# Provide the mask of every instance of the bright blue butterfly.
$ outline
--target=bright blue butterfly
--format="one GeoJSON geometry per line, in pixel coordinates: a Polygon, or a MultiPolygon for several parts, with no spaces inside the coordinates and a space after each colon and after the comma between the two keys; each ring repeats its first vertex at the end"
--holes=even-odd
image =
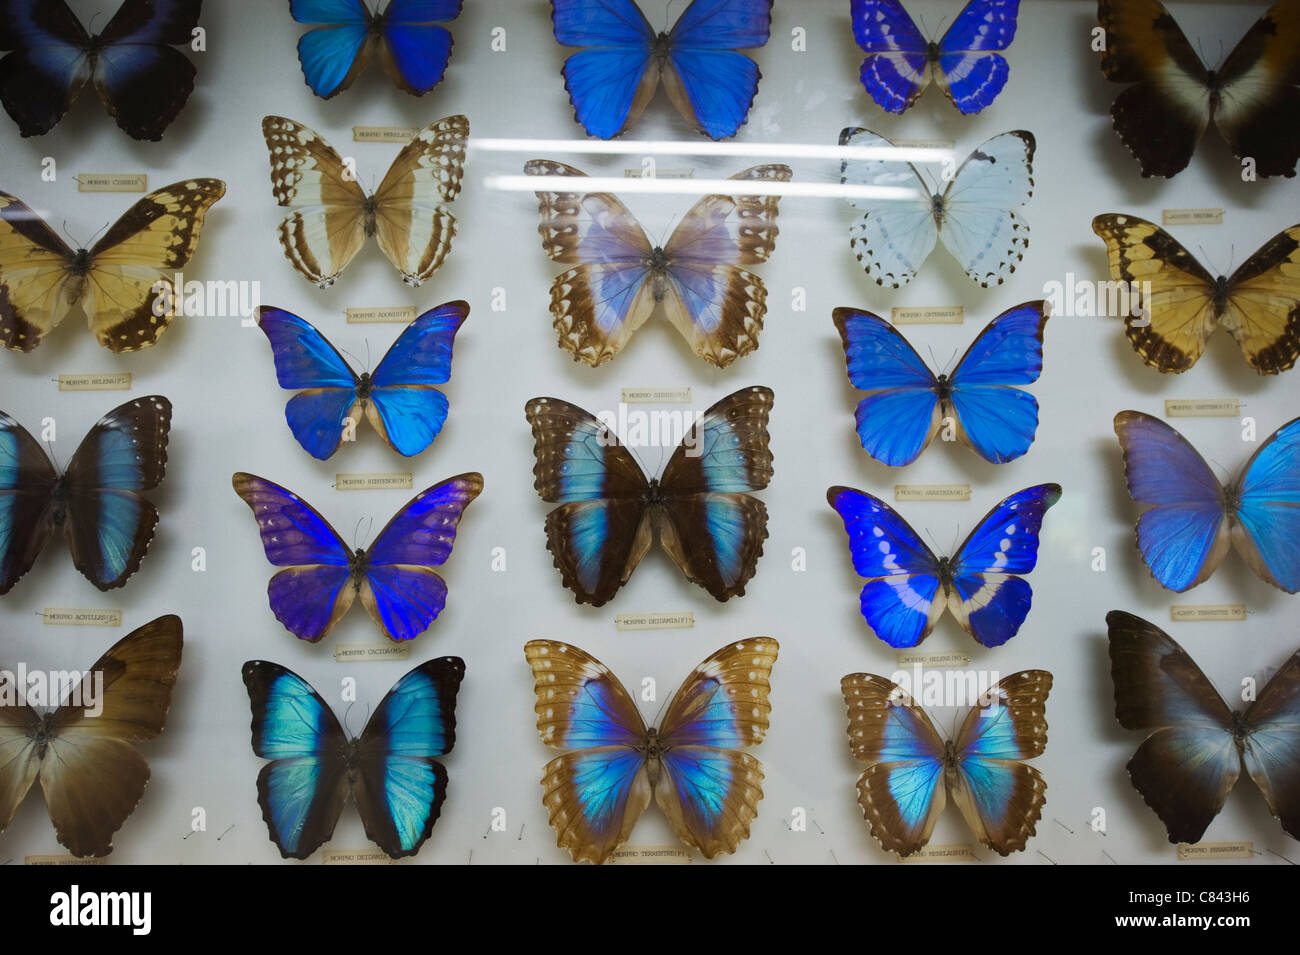
{"type": "Polygon", "coordinates": [[[657,728],[648,728],[626,688],[601,662],[575,646],[551,640],[532,640],[524,647],[535,681],[537,728],[544,744],[567,752],[550,761],[542,772],[543,801],[560,845],[577,861],[605,862],[630,835],[641,813],[655,800],[681,840],[709,857],[736,850],[757,814],[763,776],[760,763],[742,749],[761,743],[769,726],[770,674],[780,648],[774,639],[757,637],[722,647],[695,668],[672,697],[657,728]]]}
{"type": "Polygon", "coordinates": [[[234,489],[255,514],[268,562],[284,569],[273,576],[268,585],[269,602],[274,615],[295,637],[312,642],[320,641],[344,615],[358,596],[372,619],[391,640],[402,642],[422,634],[441,613],[447,598],[447,585],[434,569],[449,558],[463,511],[482,491],[483,477],[475,471],[455,476],[422,491],[393,516],[368,548],[351,549],[321,515],[291,491],[255,475],[239,472],[231,478],[234,489]]]}
{"type": "Polygon", "coordinates": [[[349,87],[375,54],[386,73],[400,89],[415,95],[425,95],[442,80],[453,46],[452,34],[439,23],[455,19],[461,11],[462,0],[389,0],[382,13],[371,10],[363,0],[290,0],[291,17],[299,23],[321,25],[301,36],[297,47],[306,83],[320,97],[329,99],[349,87]]]}
{"type": "Polygon", "coordinates": [[[932,81],[937,82],[954,105],[964,114],[977,114],[992,103],[1004,87],[1009,75],[1008,62],[997,52],[1007,49],[1015,36],[1019,0],[970,0],[939,42],[927,40],[898,0],[852,0],[851,15],[855,39],[867,55],[859,71],[862,83],[875,102],[889,113],[902,113],[912,106],[932,81]]]}
{"type": "Polygon", "coordinates": [[[1018,491],[995,506],[980,522],[952,557],[937,558],[906,521],[885,502],[870,494],[845,487],[832,487],[827,491],[828,502],[843,520],[856,572],[868,580],[861,593],[861,612],[874,634],[894,648],[916,647],[929,635],[947,607],[973,639],[987,647],[998,647],[1016,635],[1032,603],[1032,587],[1018,574],[1028,574],[1036,565],[1041,525],[1045,512],[1061,498],[1060,485],[1044,484],[1018,491]]]}
{"type": "Polygon", "coordinates": [[[617,135],[638,118],[662,80],[671,101],[685,119],[714,140],[734,136],[747,117],[761,75],[754,61],[738,51],[764,46],[769,38],[772,0],[692,0],[670,32],[656,34],[634,0],[552,0],[555,39],[562,45],[587,48],[567,58],[562,70],[576,117],[589,134],[606,140],[617,135]]]}
{"type": "Polygon", "coordinates": [[[1182,593],[1208,579],[1234,546],[1261,579],[1291,594],[1300,591],[1300,451],[1300,417],[1285,424],[1258,448],[1239,476],[1224,488],[1200,454],[1173,428],[1154,417],[1133,410],[1117,413],[1113,423],[1123,451],[1129,492],[1143,510],[1137,525],[1137,539],[1143,558],[1156,580],[1167,589],[1182,593]]]}
{"type": "Polygon", "coordinates": [[[262,660],[246,662],[241,670],[252,708],[252,747],[257,756],[272,760],[258,774],[258,797],[269,832],[284,858],[305,859],[331,837],[346,801],[354,798],[368,837],[393,859],[415,854],[430,835],[445,798],[448,781],[446,769],[435,759],[452,751],[455,740],[455,702],[466,666],[459,657],[442,657],[418,665],[399,680],[379,704],[358,739],[349,739],[331,709],[307,682],[283,666],[262,660]]]}
{"type": "Polygon", "coordinates": [[[357,375],[334,347],[308,321],[281,309],[264,306],[258,310],[258,323],[270,341],[280,387],[291,390],[306,389],[289,400],[285,417],[297,441],[313,456],[324,461],[334,454],[346,433],[360,422],[360,411],[396,452],[408,457],[424,451],[439,435],[448,414],[448,398],[432,386],[448,382],[454,336],[470,311],[464,300],[443,304],[420,315],[400,335],[373,372],[357,375]]]}
{"type": "Polygon", "coordinates": [[[1022,761],[1043,754],[1047,739],[1045,707],[1053,676],[1043,669],[1016,672],[997,683],[970,709],[955,740],[945,742],[924,710],[900,686],[881,676],[861,672],[844,677],[840,686],[848,709],[850,746],[853,757],[869,764],[857,783],[859,802],[873,834],[884,849],[906,857],[926,846],[949,793],[978,842],[1003,856],[1023,849],[1035,830],[1045,799],[1046,783],[1038,771],[1022,761]]]}
{"type": "Polygon", "coordinates": [[[951,375],[935,376],[899,331],[888,320],[864,310],[838,308],[832,313],[844,346],[849,377],[854,387],[871,393],[856,408],[857,431],[864,450],[889,467],[912,464],[933,439],[946,419],[954,421],[960,440],[990,463],[1004,463],[1023,455],[1033,442],[1038,424],[1038,403],[1031,394],[1012,386],[1035,382],[1041,373],[1043,330],[1048,317],[1046,301],[1034,301],[1013,307],[993,319],[975,339],[951,375]]]}

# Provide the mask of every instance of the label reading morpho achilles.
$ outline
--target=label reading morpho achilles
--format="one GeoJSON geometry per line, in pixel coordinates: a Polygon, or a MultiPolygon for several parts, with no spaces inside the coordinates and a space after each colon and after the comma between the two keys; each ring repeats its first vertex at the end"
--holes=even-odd
{"type": "Polygon", "coordinates": [[[353,126],[353,142],[390,143],[408,144],[421,130],[415,127],[387,126],[353,126]]]}
{"type": "Polygon", "coordinates": [[[969,484],[955,484],[951,485],[895,485],[895,502],[945,501],[965,502],[970,500],[971,489],[969,484]]]}
{"type": "Polygon", "coordinates": [[[59,390],[63,392],[98,391],[129,390],[132,386],[132,373],[128,372],[118,373],[84,374],[60,374],[57,378],[59,390]]]}
{"type": "Polygon", "coordinates": [[[1238,604],[1224,605],[1175,605],[1170,608],[1172,622],[1236,622],[1245,621],[1247,617],[1246,605],[1238,604]]]}
{"type": "Polygon", "coordinates": [[[1254,858],[1253,842],[1203,842],[1194,844],[1179,843],[1177,847],[1177,858],[1181,861],[1193,861],[1227,859],[1243,859],[1254,858]]]}
{"type": "Polygon", "coordinates": [[[895,325],[936,324],[962,324],[964,320],[964,306],[924,306],[922,307],[895,307],[891,309],[891,323],[895,325]]]}
{"type": "Polygon", "coordinates": [[[645,403],[690,403],[692,399],[692,392],[689,386],[674,388],[668,387],[660,388],[648,387],[634,388],[623,388],[621,392],[621,399],[624,404],[645,403]]]}
{"type": "Polygon", "coordinates": [[[974,862],[979,861],[971,845],[927,845],[916,852],[905,857],[900,856],[899,861],[904,864],[927,863],[974,862]]]}
{"type": "Polygon", "coordinates": [[[408,643],[390,643],[382,645],[374,644],[340,644],[333,649],[333,659],[338,663],[405,661],[410,656],[408,643]]]}
{"type": "Polygon", "coordinates": [[[615,619],[616,629],[620,631],[667,629],[686,629],[694,627],[694,616],[692,611],[685,612],[657,612],[616,614],[615,619]]]}
{"type": "Polygon", "coordinates": [[[410,471],[402,473],[337,474],[335,485],[336,490],[382,490],[386,489],[409,490],[413,489],[413,475],[410,471]]]}
{"type": "Polygon", "coordinates": [[[1223,223],[1224,210],[1220,208],[1203,208],[1199,209],[1166,209],[1162,211],[1162,225],[1168,225],[1209,224],[1216,225],[1223,223]]]}
{"type": "Polygon", "coordinates": [[[1166,399],[1165,404],[1165,417],[1237,417],[1240,413],[1240,398],[1212,398],[1210,399],[1166,399]]]}
{"type": "Polygon", "coordinates": [[[408,324],[414,321],[416,317],[416,310],[414,306],[382,306],[378,307],[367,307],[349,308],[345,310],[347,324],[366,324],[397,323],[408,324]]]}
{"type": "Polygon", "coordinates": [[[668,845],[648,846],[624,846],[614,850],[607,862],[614,864],[646,864],[657,865],[680,864],[691,864],[692,860],[689,851],[680,846],[668,845]]]}
{"type": "Polygon", "coordinates": [[[76,176],[79,192],[99,192],[142,193],[147,190],[147,174],[142,173],[134,174],[88,174],[84,173],[76,176]]]}
{"type": "Polygon", "coordinates": [[[322,865],[388,865],[395,864],[396,860],[392,859],[383,851],[375,846],[353,850],[339,849],[325,849],[322,853],[322,865]]]}
{"type": "Polygon", "coordinates": [[[63,608],[47,607],[42,610],[42,623],[48,625],[121,627],[122,623],[122,610],[63,608]]]}

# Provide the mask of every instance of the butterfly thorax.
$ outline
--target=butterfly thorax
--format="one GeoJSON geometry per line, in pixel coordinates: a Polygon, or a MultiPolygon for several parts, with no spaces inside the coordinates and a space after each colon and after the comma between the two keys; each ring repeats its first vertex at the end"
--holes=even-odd
{"type": "Polygon", "coordinates": [[[645,265],[651,276],[651,289],[653,297],[656,302],[661,302],[668,290],[670,258],[663,248],[657,246],[652,249],[649,257],[645,261],[645,265]]]}
{"type": "Polygon", "coordinates": [[[49,711],[41,714],[36,729],[28,735],[35,745],[35,754],[38,759],[44,759],[46,755],[49,745],[58,736],[53,724],[56,711],[49,711]]]}
{"type": "Polygon", "coordinates": [[[364,229],[367,238],[373,238],[377,232],[377,200],[376,196],[372,194],[368,194],[365,199],[363,205],[364,229]]]}
{"type": "Polygon", "coordinates": [[[946,556],[938,559],[938,577],[942,587],[946,595],[952,592],[953,587],[954,571],[953,562],[951,557],[946,556]]]}
{"type": "Polygon", "coordinates": [[[364,401],[370,398],[374,385],[373,380],[369,372],[365,372],[359,376],[355,391],[357,398],[364,401]]]}
{"type": "Polygon", "coordinates": [[[667,496],[664,490],[663,486],[658,478],[654,478],[649,481],[645,490],[642,492],[641,499],[642,504],[649,508],[661,506],[667,503],[667,496]]]}
{"type": "Polygon", "coordinates": [[[933,217],[936,227],[942,229],[945,215],[945,202],[943,194],[937,193],[931,196],[932,217],[933,217]]]}
{"type": "Polygon", "coordinates": [[[639,751],[643,757],[649,783],[653,787],[657,784],[662,768],[662,758],[664,751],[657,728],[651,727],[647,732],[644,744],[640,747],[639,751]]]}
{"type": "Polygon", "coordinates": [[[938,64],[943,54],[942,48],[938,42],[934,41],[930,41],[927,46],[926,55],[927,63],[931,65],[938,64]]]}
{"type": "Polygon", "coordinates": [[[1229,302],[1230,283],[1228,277],[1220,275],[1214,281],[1213,302],[1216,315],[1222,315],[1227,309],[1229,302]]]}
{"type": "Polygon", "coordinates": [[[671,39],[669,33],[665,32],[660,32],[655,38],[651,46],[651,57],[660,68],[666,64],[669,58],[671,49],[671,39]]]}
{"type": "Polygon", "coordinates": [[[369,564],[369,555],[366,549],[358,547],[349,558],[348,571],[354,589],[359,590],[362,583],[365,580],[369,564]]]}
{"type": "Polygon", "coordinates": [[[89,273],[91,262],[91,254],[89,250],[82,248],[76,250],[69,265],[68,270],[75,275],[79,276],[83,276],[89,273]]]}
{"type": "Polygon", "coordinates": [[[51,492],[51,499],[49,517],[51,524],[56,527],[63,526],[67,513],[67,497],[68,487],[66,475],[60,475],[55,482],[51,492]]]}
{"type": "Polygon", "coordinates": [[[940,374],[936,379],[935,392],[940,401],[948,401],[951,397],[953,390],[952,382],[948,375],[944,374],[940,374]]]}
{"type": "Polygon", "coordinates": [[[1249,735],[1249,728],[1246,723],[1245,719],[1245,715],[1242,711],[1234,710],[1232,713],[1232,735],[1234,740],[1239,744],[1245,744],[1249,735]]]}

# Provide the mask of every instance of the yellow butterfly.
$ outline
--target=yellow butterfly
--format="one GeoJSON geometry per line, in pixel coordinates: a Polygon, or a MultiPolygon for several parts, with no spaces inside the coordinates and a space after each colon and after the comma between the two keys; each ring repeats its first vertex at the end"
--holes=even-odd
{"type": "Polygon", "coordinates": [[[1216,327],[1222,326],[1233,336],[1251,367],[1260,374],[1276,374],[1291,368],[1300,356],[1300,223],[1274,236],[1229,277],[1214,277],[1176,240],[1156,224],[1130,215],[1108,214],[1095,217],[1091,226],[1108,246],[1110,276],[1144,292],[1144,314],[1126,317],[1126,335],[1146,364],[1166,373],[1182,373],[1197,363],[1216,327]]]}
{"type": "Polygon", "coordinates": [[[195,251],[207,210],[225,194],[225,183],[216,179],[193,179],[170,184],[139,199],[91,249],[72,250],[28,205],[8,193],[0,192],[0,341],[8,348],[29,353],[67,316],[79,308],[101,345],[116,353],[129,352],[153,345],[169,324],[173,273],[186,265],[195,251]]]}
{"type": "Polygon", "coordinates": [[[328,288],[372,235],[408,285],[419,286],[443,263],[457,229],[456,219],[445,206],[460,193],[469,123],[465,116],[453,115],[426,126],[402,149],[374,193],[368,195],[358,182],[354,164],[345,160],[317,133],[287,117],[265,116],[262,127],[270,158],[273,195],[279,205],[292,210],[280,224],[279,234],[284,253],[296,270],[322,288],[328,288]]]}

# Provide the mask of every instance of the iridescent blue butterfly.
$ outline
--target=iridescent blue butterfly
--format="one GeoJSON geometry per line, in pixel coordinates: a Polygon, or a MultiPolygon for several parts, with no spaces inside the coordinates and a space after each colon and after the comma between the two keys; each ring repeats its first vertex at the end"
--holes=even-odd
{"type": "Polygon", "coordinates": [[[272,577],[267,588],[270,606],[277,619],[298,638],[315,643],[324,637],[349,609],[358,595],[372,619],[390,639],[400,642],[421,635],[440,614],[447,600],[447,585],[433,569],[448,560],[464,508],[478,496],[483,487],[482,475],[472,472],[450,478],[421,492],[396,513],[368,548],[350,549],[329,523],[309,505],[287,489],[256,476],[241,472],[233,474],[232,485],[256,516],[266,557],[272,565],[286,568],[272,577]]]}
{"type": "Polygon", "coordinates": [[[891,467],[913,463],[933,439],[946,419],[954,422],[958,439],[990,463],[1004,463],[1023,455],[1033,442],[1038,424],[1038,403],[1031,394],[1012,386],[1035,382],[1041,373],[1043,330],[1048,317],[1046,301],[1034,301],[1013,307],[994,318],[974,340],[952,374],[935,376],[908,342],[889,321],[868,311],[839,307],[832,313],[844,346],[849,377],[854,387],[871,393],[856,408],[857,431],[863,448],[874,458],[891,467]]]}
{"type": "Polygon", "coordinates": [[[315,690],[298,675],[278,664],[259,660],[246,662],[241,670],[252,708],[252,747],[257,756],[271,760],[258,774],[258,798],[271,838],[285,858],[305,859],[331,838],[345,802],[354,799],[367,836],[393,859],[414,855],[429,837],[446,795],[449,775],[436,758],[450,753],[455,741],[455,702],[466,667],[459,657],[445,657],[426,661],[403,676],[380,702],[358,739],[349,739],[333,712],[315,690]]]}
{"type": "Polygon", "coordinates": [[[688,122],[714,140],[732,137],[745,122],[761,75],[755,62],[738,50],[760,48],[769,40],[771,0],[692,0],[669,33],[655,33],[635,0],[552,0],[554,33],[559,44],[587,48],[566,58],[562,71],[577,119],[590,135],[605,139],[615,137],[638,118],[662,81],[672,103],[688,122]]]}
{"type": "Polygon", "coordinates": [[[381,12],[372,11],[364,0],[290,0],[291,16],[299,23],[319,25],[299,38],[298,54],[306,82],[316,95],[328,99],[349,87],[375,55],[388,76],[401,89],[415,95],[425,95],[442,80],[453,46],[452,34],[439,23],[455,19],[461,11],[462,0],[390,0],[381,12]]]}
{"type": "Polygon", "coordinates": [[[535,487],[544,502],[559,504],[546,517],[547,544],[565,586],[574,592],[576,601],[600,606],[613,597],[657,539],[685,576],[720,601],[742,595],[755,570],[766,534],[767,512],[764,503],[749,493],[767,487],[773,472],[767,424],[774,397],[771,389],[755,385],[732,393],[708,409],[675,449],[660,478],[648,479],[628,450],[605,424],[583,409],[562,400],[543,397],[530,400],[524,408],[535,439],[535,487]]]}
{"type": "Polygon", "coordinates": [[[855,40],[867,54],[860,71],[861,82],[876,103],[890,113],[902,113],[912,106],[932,81],[937,82],[954,105],[964,114],[977,114],[992,103],[1004,87],[1009,75],[1009,64],[998,52],[1008,48],[1016,32],[1019,0],[970,0],[939,42],[927,40],[898,0],[852,0],[851,14],[855,40]]]}
{"type": "Polygon", "coordinates": [[[0,411],[0,594],[5,594],[29,571],[47,542],[57,531],[68,540],[75,568],[102,591],[121,587],[138,568],[150,544],[158,518],[157,507],[138,492],[156,488],[165,474],[167,441],[171,422],[171,404],[165,397],[154,395],[129,401],[107,413],[85,437],[60,476],[34,437],[10,416],[0,411]]]}
{"type": "Polygon", "coordinates": [[[1113,423],[1123,451],[1129,492],[1143,510],[1137,525],[1137,540],[1143,558],[1156,580],[1169,590],[1184,592],[1208,579],[1233,547],[1261,579],[1291,594],[1300,591],[1300,466],[1300,417],[1286,423],[1260,446],[1238,477],[1226,487],[1221,484],[1201,455],[1174,429],[1158,419],[1134,410],[1117,413],[1113,423]]]}
{"type": "Polygon", "coordinates": [[[201,0],[125,0],[101,33],[92,38],[64,0],[0,0],[0,51],[8,51],[0,62],[0,100],[24,137],[47,133],[61,120],[84,89],[91,85],[120,128],[136,139],[158,141],[180,111],[193,91],[196,68],[175,46],[190,44],[200,13],[201,0]]]}
{"type": "Polygon", "coordinates": [[[302,447],[319,460],[329,459],[338,448],[345,434],[359,423],[361,412],[393,449],[406,457],[423,452],[438,436],[448,415],[448,399],[433,386],[448,382],[454,336],[469,313],[469,304],[457,300],[424,312],[402,332],[374,371],[357,375],[338,351],[316,328],[298,316],[278,308],[263,306],[258,311],[259,324],[271,343],[279,385],[290,390],[306,389],[289,400],[285,413],[290,428],[302,447]]]}
{"type": "Polygon", "coordinates": [[[899,686],[878,674],[856,673],[844,677],[840,686],[848,709],[848,731],[852,756],[870,765],[858,780],[859,801],[874,836],[885,850],[908,856],[926,846],[949,794],[980,844],[1004,856],[1023,849],[1034,832],[1045,801],[1046,782],[1037,770],[1022,761],[1043,754],[1047,739],[1045,707],[1053,676],[1042,669],[1016,672],[994,685],[969,711],[955,740],[945,742],[924,710],[899,686]]]}
{"type": "Polygon", "coordinates": [[[1300,840],[1300,652],[1293,653],[1243,711],[1232,711],[1199,667],[1174,640],[1150,622],[1121,611],[1111,611],[1106,617],[1117,720],[1123,728],[1149,732],[1127,765],[1132,784],[1165,825],[1170,843],[1197,843],[1202,837],[1244,769],[1262,792],[1269,808],[1289,835],[1300,840]]]}
{"type": "Polygon", "coordinates": [[[885,502],[870,494],[845,487],[831,487],[827,493],[829,504],[841,516],[849,540],[855,571],[869,581],[861,590],[861,612],[873,632],[892,648],[916,647],[931,633],[946,607],[974,640],[987,647],[998,647],[1016,635],[1031,608],[1032,588],[1019,574],[1028,574],[1036,564],[1043,514],[1060,499],[1060,485],[1044,484],[1018,491],[995,506],[977,525],[952,557],[937,558],[911,526],[885,502]]]}
{"type": "Polygon", "coordinates": [[[770,673],[780,648],[774,639],[758,637],[721,648],[695,668],[672,698],[658,728],[647,728],[631,696],[607,667],[581,649],[558,641],[533,640],[524,647],[535,681],[537,728],[544,744],[568,752],[548,762],[542,773],[543,800],[560,847],[568,850],[575,861],[605,862],[628,839],[640,815],[654,799],[683,843],[709,856],[733,852],[748,835],[762,795],[763,772],[760,763],[741,749],[761,743],[769,726],[770,673]]]}

